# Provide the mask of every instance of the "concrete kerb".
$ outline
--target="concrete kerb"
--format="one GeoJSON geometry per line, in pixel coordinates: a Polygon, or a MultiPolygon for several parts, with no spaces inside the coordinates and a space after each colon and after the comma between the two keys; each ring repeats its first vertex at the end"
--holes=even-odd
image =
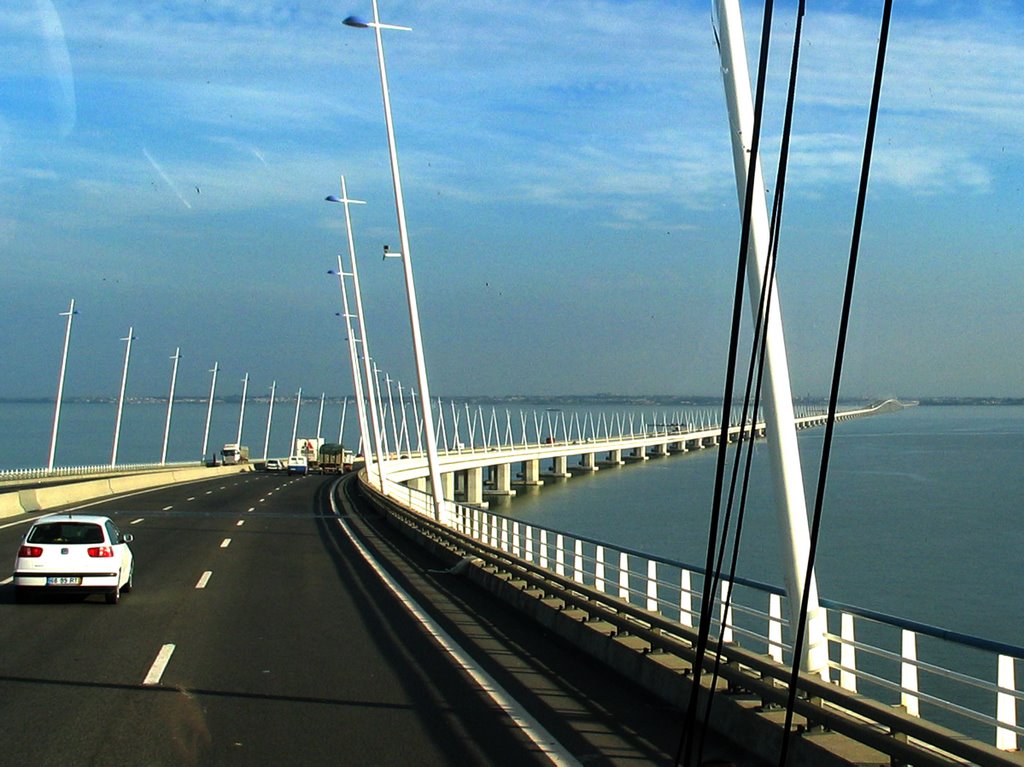
{"type": "Polygon", "coordinates": [[[14,517],[20,514],[48,510],[125,493],[238,473],[251,470],[250,464],[216,467],[199,467],[170,471],[151,472],[15,491],[0,494],[0,518],[14,517]]]}

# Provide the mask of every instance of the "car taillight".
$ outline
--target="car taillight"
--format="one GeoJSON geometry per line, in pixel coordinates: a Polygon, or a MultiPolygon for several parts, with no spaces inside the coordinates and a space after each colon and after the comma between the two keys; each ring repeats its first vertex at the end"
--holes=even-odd
{"type": "Polygon", "coordinates": [[[112,547],[108,546],[100,546],[98,547],[92,547],[88,548],[88,553],[89,557],[98,558],[104,558],[113,557],[114,553],[112,547]]]}
{"type": "Polygon", "coordinates": [[[43,548],[36,546],[22,545],[19,550],[18,556],[21,558],[34,558],[41,557],[43,553],[43,548]]]}

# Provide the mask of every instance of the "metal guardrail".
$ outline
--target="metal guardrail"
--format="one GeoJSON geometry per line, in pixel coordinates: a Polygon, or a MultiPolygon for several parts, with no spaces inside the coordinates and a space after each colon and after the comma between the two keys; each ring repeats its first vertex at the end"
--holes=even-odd
{"type": "MultiPolygon", "coordinates": [[[[1016,753],[1024,729],[1017,724],[1024,697],[1015,680],[1024,665],[1024,647],[999,643],[828,600],[820,600],[828,620],[829,667],[828,682],[803,674],[800,687],[809,699],[819,699],[834,713],[803,711],[807,716],[871,745],[906,760],[928,753],[957,757],[947,763],[1023,765],[1024,757],[1016,753]],[[872,723],[871,734],[837,719],[850,716],[872,723]]],[[[582,600],[590,604],[607,601],[609,611],[625,612],[661,631],[684,635],[697,625],[704,578],[703,568],[646,554],[563,531],[532,525],[478,508],[445,501],[445,527],[507,558],[521,569],[543,575],[585,595],[582,600]]],[[[787,687],[793,642],[782,589],[739,577],[731,583],[723,582],[715,603],[713,635],[721,638],[724,654],[742,653],[742,664],[756,668],[759,679],[770,679],[775,687],[787,687]]],[[[433,524],[433,500],[428,494],[385,480],[385,495],[433,524]]],[[[764,698],[781,702],[777,694],[746,681],[747,689],[758,689],[764,698]]]]}
{"type": "Polygon", "coordinates": [[[120,474],[152,471],[164,469],[169,470],[202,465],[202,461],[189,461],[191,462],[118,464],[114,466],[108,464],[85,466],[59,467],[52,469],[39,468],[31,469],[16,469],[0,470],[0,482],[7,483],[24,482],[43,479],[57,479],[87,476],[95,476],[100,477],[112,474],[120,474]]]}

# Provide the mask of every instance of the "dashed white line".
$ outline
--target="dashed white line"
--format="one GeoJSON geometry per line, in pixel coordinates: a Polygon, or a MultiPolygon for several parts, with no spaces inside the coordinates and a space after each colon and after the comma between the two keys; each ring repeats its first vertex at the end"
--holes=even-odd
{"type": "Polygon", "coordinates": [[[213,491],[207,491],[206,490],[205,495],[209,495],[212,494],[213,491]]]}
{"type": "Polygon", "coordinates": [[[200,578],[196,584],[195,589],[204,589],[209,581],[212,575],[212,571],[204,571],[200,578]]]}
{"type": "Polygon", "coordinates": [[[231,543],[231,539],[230,538],[226,538],[221,542],[220,547],[221,549],[227,548],[230,544],[231,543]]]}
{"type": "Polygon", "coordinates": [[[172,509],[173,507],[173,505],[170,505],[163,507],[162,511],[167,511],[172,509]]]}
{"type": "Polygon", "coordinates": [[[170,660],[175,648],[175,644],[164,644],[160,650],[142,684],[148,686],[159,684],[161,678],[170,660]]]}
{"type": "Polygon", "coordinates": [[[193,497],[189,497],[185,500],[189,501],[191,501],[195,500],[195,496],[191,496],[193,497]]]}
{"type": "Polygon", "coordinates": [[[140,523],[144,521],[144,518],[138,518],[129,523],[132,525],[135,525],[140,523]]]}
{"type": "Polygon", "coordinates": [[[244,520],[239,520],[236,522],[236,526],[239,527],[243,526],[244,524],[244,520]]]}
{"type": "Polygon", "coordinates": [[[249,512],[253,512],[255,509],[255,507],[251,507],[246,511],[249,512]]]}

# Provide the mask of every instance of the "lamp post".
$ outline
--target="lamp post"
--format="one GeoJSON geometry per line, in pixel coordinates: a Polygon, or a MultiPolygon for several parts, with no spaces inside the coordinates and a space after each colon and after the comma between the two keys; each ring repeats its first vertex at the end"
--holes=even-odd
{"type": "Polygon", "coordinates": [[[54,461],[60,414],[61,410],[66,367],[73,316],[77,313],[75,309],[75,300],[71,298],[68,311],[58,315],[67,317],[66,329],[58,381],[58,385],[49,452],[48,464],[47,468],[52,471],[54,467],[54,461]]]}
{"type": "Polygon", "coordinates": [[[403,264],[413,349],[421,407],[424,416],[425,434],[435,519],[443,522],[444,500],[443,496],[427,374],[422,344],[418,310],[412,267],[411,252],[406,223],[404,204],[391,109],[381,31],[382,29],[407,30],[411,28],[380,24],[377,0],[372,0],[374,22],[368,23],[351,16],[343,21],[346,25],[361,28],[372,27],[375,32],[385,120],[387,132],[402,259],[403,264]]]}
{"type": "MultiPolygon", "coordinates": [[[[365,323],[349,205],[354,203],[361,204],[360,200],[353,200],[348,197],[345,177],[341,176],[341,198],[331,195],[325,200],[344,204],[351,273],[356,307],[356,315],[362,347],[363,377],[366,383],[366,402],[360,392],[355,392],[357,409],[364,449],[364,458],[368,463],[368,470],[376,463],[378,472],[378,484],[382,487],[384,470],[380,420],[378,406],[379,391],[376,380],[371,370],[371,359],[365,323]],[[369,434],[367,427],[367,406],[369,410],[369,424],[372,428],[373,448],[371,453],[369,434]]],[[[348,304],[343,280],[341,284],[343,304],[348,304]]],[[[339,253],[338,273],[340,279],[343,275],[341,257],[339,253]]],[[[354,342],[350,347],[350,352],[355,353],[354,342]]],[[[356,361],[353,356],[352,364],[355,370],[356,361]]],[[[359,376],[354,374],[354,383],[359,376]]],[[[349,313],[346,307],[343,313],[349,313]]]]}
{"type": "Polygon", "coordinates": [[[217,375],[219,369],[218,362],[215,360],[214,367],[208,372],[212,373],[210,393],[209,396],[201,454],[202,458],[205,459],[209,434],[217,375]]]}
{"type": "Polygon", "coordinates": [[[126,348],[120,387],[117,405],[110,467],[116,466],[120,429],[123,410],[123,405],[126,386],[126,381],[129,365],[131,346],[134,339],[133,332],[133,328],[130,325],[127,337],[120,339],[126,342],[126,348]]]}
{"type": "Polygon", "coordinates": [[[269,441],[276,389],[276,380],[272,382],[266,428],[263,455],[263,460],[266,461],[268,456],[269,441]]]}
{"type": "Polygon", "coordinates": [[[247,389],[249,378],[248,372],[246,372],[243,379],[243,386],[237,433],[236,441],[240,448],[242,440],[242,435],[244,416],[246,401],[247,389]]]}
{"type": "Polygon", "coordinates": [[[302,390],[300,386],[297,393],[296,402],[291,440],[289,451],[289,456],[293,456],[296,455],[295,446],[297,434],[297,428],[300,410],[302,390]]]}
{"type": "Polygon", "coordinates": [[[180,346],[175,350],[175,355],[171,358],[173,361],[170,388],[163,441],[160,464],[162,465],[166,463],[166,459],[170,427],[178,365],[181,357],[180,352],[180,346]]]}

